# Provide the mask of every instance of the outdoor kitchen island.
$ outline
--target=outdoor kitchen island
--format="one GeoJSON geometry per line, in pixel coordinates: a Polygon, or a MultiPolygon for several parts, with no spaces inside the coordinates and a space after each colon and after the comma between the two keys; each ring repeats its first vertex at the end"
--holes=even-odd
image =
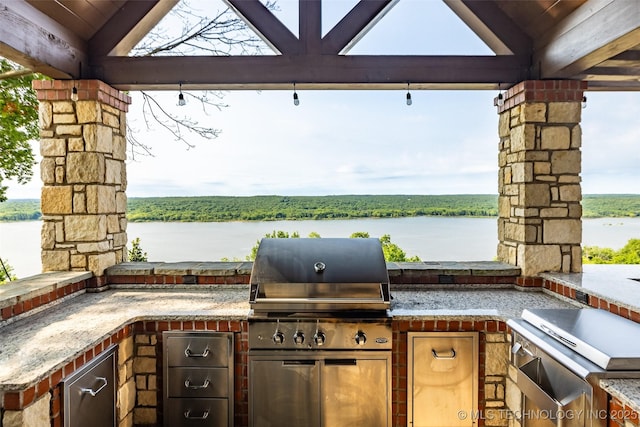
{"type": "MultiPolygon", "coordinates": [[[[234,362],[235,384],[235,426],[243,426],[248,424],[247,379],[247,323],[249,307],[246,263],[181,263],[148,265],[122,264],[112,268],[103,292],[83,292],[93,284],[90,273],[54,273],[21,280],[23,286],[38,283],[44,284],[48,303],[34,309],[35,298],[44,299],[35,289],[27,296],[12,296],[9,288],[3,289],[2,322],[0,326],[0,390],[2,397],[3,427],[29,425],[62,426],[60,382],[112,345],[117,343],[117,403],[118,425],[162,425],[162,332],[168,330],[229,331],[235,334],[234,362]],[[160,276],[171,281],[180,278],[202,284],[158,284],[160,276]]],[[[510,425],[505,410],[509,396],[505,389],[508,374],[509,348],[506,320],[518,317],[525,308],[577,308],[581,306],[564,287],[549,291],[531,284],[517,286],[515,276],[497,272],[490,276],[479,274],[473,284],[471,266],[458,263],[459,272],[452,269],[435,276],[440,283],[401,283],[397,273],[390,269],[393,325],[393,427],[407,424],[407,333],[427,331],[476,331],[480,340],[478,398],[480,412],[463,416],[477,416],[478,425],[510,425]],[[456,283],[456,277],[463,278],[466,284],[456,283]]],[[[640,405],[639,380],[615,380],[607,384],[612,408],[620,408],[617,414],[629,414],[627,425],[635,426],[640,405]]]]}

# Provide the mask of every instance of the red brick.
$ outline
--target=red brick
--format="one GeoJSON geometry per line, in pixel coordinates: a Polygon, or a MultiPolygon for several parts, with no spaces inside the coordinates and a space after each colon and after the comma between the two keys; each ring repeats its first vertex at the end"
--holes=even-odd
{"type": "MultiPolygon", "coordinates": [[[[48,392],[50,388],[49,377],[46,378],[40,381],[36,387],[37,396],[39,397],[44,395],[48,392]]],[[[72,365],[73,367],[73,363],[69,363],[72,365]]]]}
{"type": "Polygon", "coordinates": [[[36,396],[36,391],[35,386],[31,386],[24,391],[22,393],[22,403],[23,407],[26,407],[31,404],[34,400],[36,396]]]}
{"type": "Polygon", "coordinates": [[[1,313],[2,319],[5,320],[10,318],[11,316],[12,318],[12,310],[11,306],[7,307],[2,308],[1,313]]]}
{"type": "Polygon", "coordinates": [[[18,410],[22,409],[21,402],[21,392],[7,392],[4,394],[3,401],[4,401],[3,408],[5,410],[18,410]]]}

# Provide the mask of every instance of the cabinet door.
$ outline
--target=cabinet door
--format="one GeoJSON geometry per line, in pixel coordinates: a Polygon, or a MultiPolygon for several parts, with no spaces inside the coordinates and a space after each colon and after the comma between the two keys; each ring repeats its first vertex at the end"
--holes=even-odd
{"type": "Polygon", "coordinates": [[[115,377],[115,352],[118,347],[114,345],[102,353],[96,358],[75,372],[63,381],[64,427],[82,427],[90,425],[94,427],[112,427],[116,426],[115,415],[115,396],[116,392],[115,377]]]}
{"type": "Polygon", "coordinates": [[[319,360],[257,360],[250,360],[249,384],[250,414],[250,427],[319,427],[320,423],[319,404],[319,360]]]}
{"type": "Polygon", "coordinates": [[[408,333],[408,356],[408,425],[415,427],[466,427],[476,424],[478,377],[478,355],[477,332],[468,333],[464,332],[456,333],[438,332],[436,333],[408,333]]]}
{"type": "Polygon", "coordinates": [[[325,359],[322,369],[322,427],[351,427],[355,426],[378,427],[391,427],[391,389],[389,391],[391,362],[390,356],[385,356],[366,358],[367,356],[359,354],[357,359],[325,359]]]}

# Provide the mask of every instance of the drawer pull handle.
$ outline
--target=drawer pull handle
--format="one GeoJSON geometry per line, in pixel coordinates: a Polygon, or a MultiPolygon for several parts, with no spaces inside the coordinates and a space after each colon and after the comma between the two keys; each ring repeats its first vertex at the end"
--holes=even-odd
{"type": "Polygon", "coordinates": [[[196,420],[204,420],[208,418],[209,412],[208,410],[204,411],[202,415],[200,416],[193,416],[189,413],[192,411],[188,410],[184,412],[184,417],[185,419],[196,420]]]}
{"type": "Polygon", "coordinates": [[[94,390],[91,388],[80,388],[80,392],[83,393],[87,393],[93,397],[94,397],[107,386],[108,383],[106,378],[104,377],[97,377],[96,380],[102,381],[102,385],[96,390],[94,390]]]}
{"type": "Polygon", "coordinates": [[[435,359],[455,359],[456,357],[456,353],[454,349],[452,348],[451,347],[450,354],[444,355],[439,354],[435,349],[432,349],[432,354],[435,359]]]}
{"type": "Polygon", "coordinates": [[[184,351],[186,357],[197,358],[203,358],[208,356],[210,352],[208,345],[203,352],[204,353],[193,353],[189,347],[185,349],[185,353],[184,351]]]}
{"type": "Polygon", "coordinates": [[[190,379],[187,379],[184,383],[186,388],[193,389],[203,389],[207,388],[210,384],[210,380],[208,379],[206,379],[202,385],[192,385],[190,379]]]}

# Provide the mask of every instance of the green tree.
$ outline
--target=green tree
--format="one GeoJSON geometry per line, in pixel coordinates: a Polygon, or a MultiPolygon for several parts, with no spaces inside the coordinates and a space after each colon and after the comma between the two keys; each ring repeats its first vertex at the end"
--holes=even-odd
{"type": "Polygon", "coordinates": [[[389,234],[385,234],[379,239],[381,243],[384,256],[386,261],[395,262],[418,262],[422,260],[417,256],[407,258],[405,251],[403,250],[397,245],[391,242],[391,238],[389,234]]]}
{"type": "Polygon", "coordinates": [[[128,252],[128,257],[129,261],[134,262],[147,262],[148,258],[147,253],[142,250],[140,243],[140,238],[138,237],[134,239],[133,238],[132,242],[132,248],[128,252]]]}
{"type": "Polygon", "coordinates": [[[640,264],[640,239],[630,239],[624,247],[618,251],[616,253],[613,259],[613,264],[640,264]]]}
{"type": "MultiPolygon", "coordinates": [[[[299,238],[300,236],[297,231],[292,233],[291,235],[287,232],[279,230],[277,231],[275,230],[271,233],[265,234],[264,238],[299,238]]],[[[260,242],[260,240],[257,240],[255,245],[252,247],[251,252],[246,258],[247,261],[251,261],[255,260],[260,242]]],[[[311,235],[308,237],[316,237],[311,235]]],[[[319,234],[315,233],[317,234],[319,238],[319,234]]]]}
{"type": "Polygon", "coordinates": [[[1,285],[11,280],[16,280],[16,277],[12,274],[13,270],[12,266],[11,266],[6,262],[1,259],[0,260],[0,285],[1,285]]]}
{"type": "Polygon", "coordinates": [[[29,181],[33,174],[34,157],[29,142],[39,137],[38,120],[38,103],[35,92],[31,88],[31,82],[42,77],[27,70],[22,70],[15,64],[0,57],[0,197],[0,202],[6,201],[7,186],[2,185],[4,180],[15,179],[18,183],[23,184],[29,181]]]}
{"type": "Polygon", "coordinates": [[[350,238],[370,238],[370,234],[367,232],[355,232],[350,235],[350,238]]]}
{"type": "Polygon", "coordinates": [[[630,239],[624,247],[617,251],[610,248],[601,248],[597,246],[585,246],[583,249],[583,264],[640,264],[640,239],[630,239]]]}

